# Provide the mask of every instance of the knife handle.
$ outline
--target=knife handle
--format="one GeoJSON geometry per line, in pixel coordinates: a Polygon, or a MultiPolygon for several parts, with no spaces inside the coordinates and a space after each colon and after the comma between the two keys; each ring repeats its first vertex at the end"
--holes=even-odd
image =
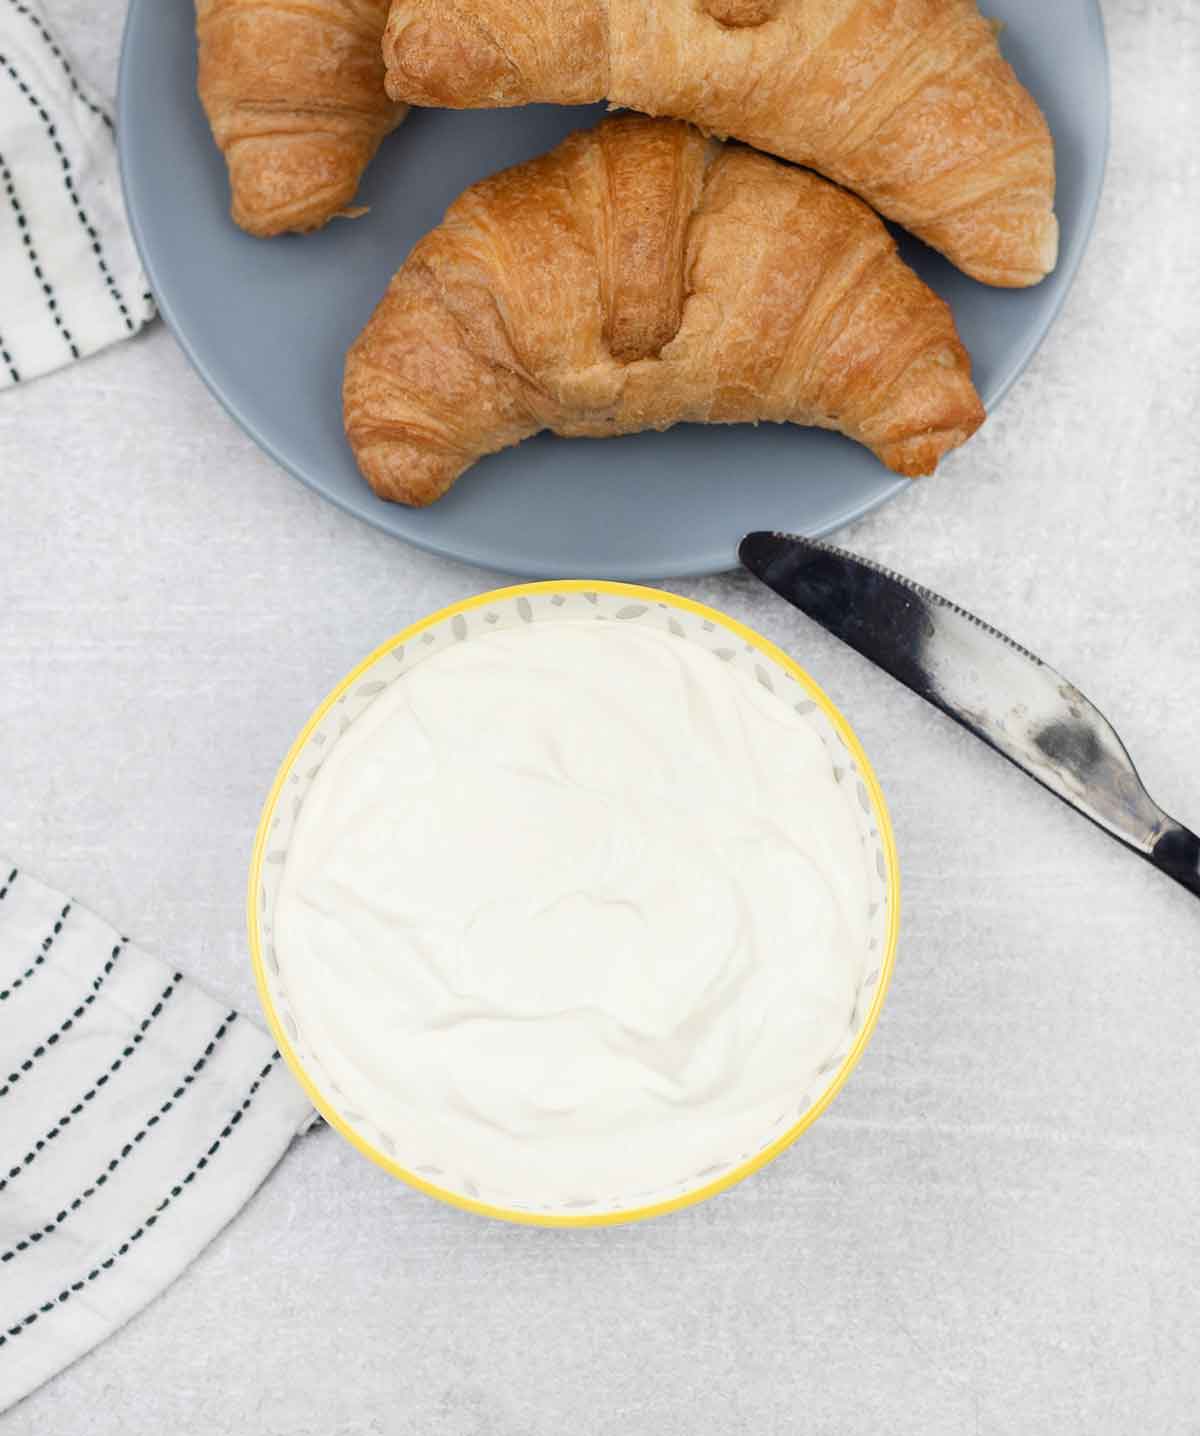
{"type": "Polygon", "coordinates": [[[1171,824],[1157,841],[1149,856],[1152,863],[1196,896],[1200,898],[1200,837],[1172,819],[1171,824]]]}

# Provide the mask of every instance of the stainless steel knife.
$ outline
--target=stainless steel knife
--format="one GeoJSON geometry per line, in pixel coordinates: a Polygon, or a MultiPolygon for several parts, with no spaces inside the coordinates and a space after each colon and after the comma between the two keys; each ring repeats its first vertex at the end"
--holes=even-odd
{"type": "Polygon", "coordinates": [[[1150,798],[1123,743],[1103,714],[1071,683],[1037,657],[989,625],[935,593],[873,563],[819,542],[779,533],[756,532],[743,539],[738,553],[746,568],[784,598],[988,744],[1075,809],[1200,898],[1200,837],[1170,817],[1150,798]]]}

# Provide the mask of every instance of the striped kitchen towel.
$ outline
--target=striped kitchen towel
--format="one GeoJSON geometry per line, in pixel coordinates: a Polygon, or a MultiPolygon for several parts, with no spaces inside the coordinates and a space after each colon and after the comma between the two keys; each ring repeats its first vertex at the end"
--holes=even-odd
{"type": "Polygon", "coordinates": [[[39,0],[0,0],[0,251],[0,389],[42,375],[138,332],[154,315],[154,305],[128,227],[120,188],[116,148],[110,119],[77,78],[63,50],[49,28],[39,0]]]}
{"type": "Polygon", "coordinates": [[[5,864],[0,865],[0,1413],[108,1336],[163,1291],[245,1204],[314,1113],[265,1032],[59,894],[5,864]]]}

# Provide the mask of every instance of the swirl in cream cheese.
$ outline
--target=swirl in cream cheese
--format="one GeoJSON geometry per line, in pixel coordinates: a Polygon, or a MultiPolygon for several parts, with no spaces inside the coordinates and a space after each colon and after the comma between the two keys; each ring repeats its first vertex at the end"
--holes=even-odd
{"type": "Polygon", "coordinates": [[[865,950],[866,880],[862,842],[820,736],[788,704],[700,646],[641,624],[559,621],[488,633],[434,654],[385,691],[338,741],[307,795],[289,850],[276,910],[276,949],[297,1022],[344,1103],[388,1134],[403,1165],[488,1200],[542,1205],[639,1197],[752,1154],[793,1119],[810,1082],[848,1032],[865,950]]]}

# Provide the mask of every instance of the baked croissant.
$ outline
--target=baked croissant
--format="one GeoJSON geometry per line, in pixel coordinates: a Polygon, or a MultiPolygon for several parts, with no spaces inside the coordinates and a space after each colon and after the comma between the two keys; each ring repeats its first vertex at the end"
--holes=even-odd
{"type": "Polygon", "coordinates": [[[388,99],[380,46],[389,0],[197,0],[198,90],[215,138],[226,159],[231,183],[233,220],[257,237],[317,229],[338,214],[349,214],[362,175],[384,136],[401,124],[408,107],[388,99]]]}
{"type": "Polygon", "coordinates": [[[451,207],[442,224],[417,244],[346,358],[344,424],[360,468],[379,496],[416,506],[436,500],[475,461],[547,428],[563,436],[607,436],[692,422],[784,421],[836,429],[863,443],[900,475],[923,475],[978,428],[985,417],[950,310],[900,259],[888,230],[866,205],[819,177],[740,146],[722,146],[680,122],[626,116],[571,136],[552,152],[471,186],[451,207]]]}
{"type": "Polygon", "coordinates": [[[989,284],[1012,287],[1033,285],[1055,267],[1058,246],[1053,145],[1044,117],[999,51],[994,28],[979,15],[975,0],[654,0],[393,0],[384,39],[388,89],[394,98],[414,104],[461,108],[520,105],[541,100],[573,105],[607,98],[613,105],[691,120],[715,135],[730,136],[826,174],[932,245],[968,274],[989,284]]]}

